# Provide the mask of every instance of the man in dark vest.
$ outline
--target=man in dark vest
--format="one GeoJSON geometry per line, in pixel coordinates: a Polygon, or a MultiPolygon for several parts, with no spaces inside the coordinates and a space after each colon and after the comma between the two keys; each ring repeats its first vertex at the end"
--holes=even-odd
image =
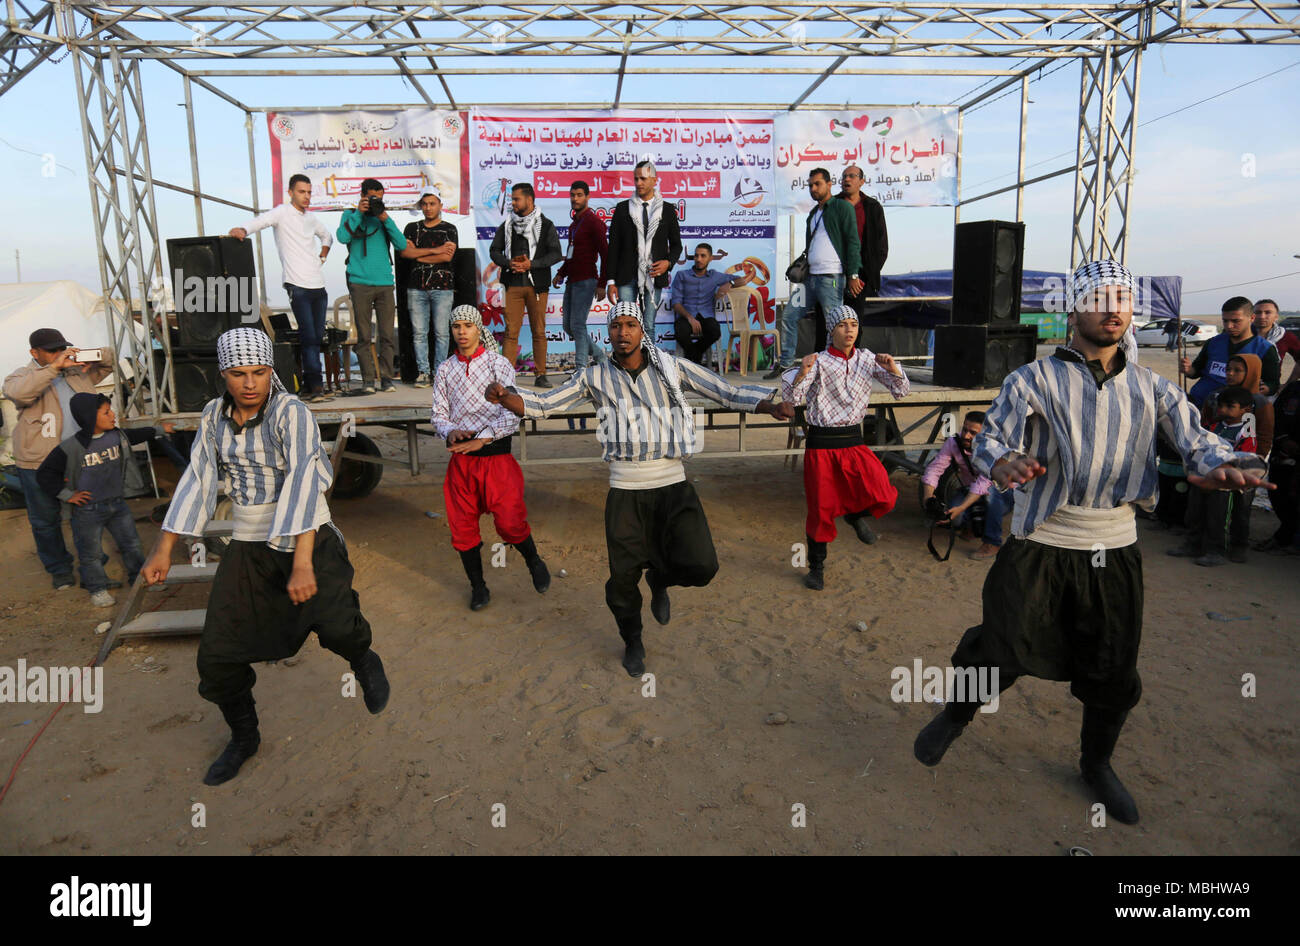
{"type": "Polygon", "coordinates": [[[1261,391],[1251,393],[1274,394],[1280,387],[1280,361],[1276,348],[1266,339],[1253,334],[1252,327],[1254,308],[1251,300],[1238,295],[1224,303],[1222,309],[1223,332],[1206,343],[1194,361],[1184,357],[1180,360],[1180,373],[1198,380],[1188,393],[1189,399],[1199,408],[1210,393],[1225,386],[1227,361],[1231,356],[1241,354],[1254,354],[1262,358],[1261,391]]]}

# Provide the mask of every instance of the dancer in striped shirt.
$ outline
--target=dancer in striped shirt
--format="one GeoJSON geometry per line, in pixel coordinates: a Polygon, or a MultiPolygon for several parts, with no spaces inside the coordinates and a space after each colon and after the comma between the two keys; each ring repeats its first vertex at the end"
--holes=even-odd
{"type": "Polygon", "coordinates": [[[228,390],[204,408],[188,468],[179,482],[156,546],[141,571],[150,585],[165,581],[178,535],[201,536],[215,506],[221,482],[234,503],[234,536],[222,557],[211,590],[197,659],[200,695],[218,705],[233,734],[230,742],[206,773],[205,784],[216,785],[232,779],[261,743],[252,691],[257,677],[250,664],[293,657],[313,630],[322,645],[350,661],[370,713],[379,713],[387,703],[390,688],[379,657],[371,648],[371,632],[352,587],[353,572],[341,532],[333,525],[324,493],[332,479],[331,465],[321,446],[318,428],[306,404],[284,390],[273,372],[273,344],[261,329],[237,328],[218,338],[218,362],[228,390]]]}
{"type": "MultiPolygon", "coordinates": [[[[976,471],[991,478],[999,488],[1023,486],[1015,502],[1011,539],[1001,548],[983,586],[983,623],[966,631],[951,659],[954,668],[983,681],[979,689],[992,695],[1022,675],[1070,682],[1072,694],[1084,704],[1080,766],[1083,778],[1111,817],[1129,825],[1138,821],[1137,807],[1109,763],[1124,721],[1142,693],[1137,664],[1143,605],[1142,559],[1136,543],[1134,504],[1152,510],[1157,497],[1156,436],[1158,428],[1185,458],[1191,483],[1205,488],[1238,489],[1263,485],[1253,466],[1200,426],[1197,414],[1175,384],[1127,361],[1119,344],[1130,323],[1136,289],[1132,275],[1116,262],[1084,263],[1068,279],[1065,296],[1073,335],[1069,346],[1009,374],[988,412],[972,458],[976,471]]],[[[913,752],[924,765],[937,765],[980,706],[967,687],[965,698],[952,699],[916,739],[913,752]]]]}
{"type": "Polygon", "coordinates": [[[806,401],[808,426],[804,470],[807,511],[806,526],[809,571],[803,582],[810,589],[823,590],[827,544],[837,536],[834,520],[842,514],[864,544],[877,541],[867,517],[879,518],[893,509],[898,495],[882,465],[862,438],[862,422],[867,413],[872,379],[881,381],[896,400],[905,396],[910,388],[905,372],[891,356],[853,347],[859,330],[855,309],[845,305],[826,313],[828,344],[825,351],[805,356],[796,374],[793,369],[782,376],[782,403],[793,407],[806,401]]]}
{"type": "Polygon", "coordinates": [[[657,348],[644,333],[639,306],[621,301],[610,311],[609,328],[614,357],[578,370],[565,384],[542,395],[493,383],[484,394],[489,402],[502,404],[518,416],[545,417],[586,400],[597,406],[598,437],[610,470],[610,489],[606,499],[605,516],[610,577],[606,584],[606,599],[626,646],[622,665],[632,677],[644,673],[640,582],[643,570],[652,595],[651,612],[662,626],[670,622],[669,586],[706,586],[718,571],[718,563],[705,515],[693,486],[686,480],[682,459],[698,451],[694,418],[682,392],[684,388],[734,410],[784,417],[783,406],[773,406],[767,390],[750,387],[737,388],[709,370],[657,348]]]}
{"type": "Polygon", "coordinates": [[[510,449],[519,424],[518,417],[500,405],[488,403],[483,394],[489,383],[514,384],[515,374],[511,364],[501,355],[495,338],[484,327],[477,307],[463,304],[452,311],[451,332],[457,351],[438,366],[433,386],[432,424],[452,453],[444,483],[444,496],[453,546],[458,551],[471,586],[470,610],[480,610],[491,597],[483,577],[479,516],[491,512],[499,536],[521,552],[529,569],[535,589],[541,594],[550,587],[550,573],[537,551],[526,516],[523,474],[510,449]]]}

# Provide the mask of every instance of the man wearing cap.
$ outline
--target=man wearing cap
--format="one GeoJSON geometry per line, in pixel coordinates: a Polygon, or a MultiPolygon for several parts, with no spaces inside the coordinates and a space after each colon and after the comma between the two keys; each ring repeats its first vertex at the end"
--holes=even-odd
{"type": "Polygon", "coordinates": [[[546,417],[586,400],[597,406],[598,437],[610,470],[610,488],[604,505],[610,577],[605,586],[606,600],[625,643],[624,668],[633,677],[644,673],[640,582],[643,570],[652,595],[651,612],[662,626],[670,620],[668,586],[707,586],[719,568],[706,517],[693,486],[687,481],[682,459],[700,450],[692,411],[683,394],[684,388],[733,410],[749,413],[764,412],[783,420],[794,415],[787,405],[773,406],[768,389],[734,386],[707,369],[655,347],[643,330],[640,308],[633,302],[619,302],[612,308],[608,323],[613,352],[612,358],[585,366],[560,387],[543,394],[492,383],[484,396],[520,416],[546,417]]]}
{"type": "Polygon", "coordinates": [[[1071,683],[1071,693],[1083,703],[1080,768],[1085,782],[1113,819],[1129,825],[1138,822],[1137,805],[1111,767],[1110,759],[1127,716],[1143,690],[1137,668],[1143,605],[1142,561],[1136,540],[1134,505],[1153,510],[1159,485],[1155,449],[1157,430],[1182,454],[1193,486],[1235,490],[1263,485],[1262,472],[1240,465],[1230,446],[1201,427],[1197,413],[1177,385],[1126,359],[1119,344],[1131,321],[1136,288],[1132,275],[1120,264],[1107,260],[1082,264],[1067,281],[1065,297],[1072,334],[1069,345],[1008,375],[975,443],[972,467],[1001,488],[1018,487],[1010,539],[1000,549],[983,587],[983,623],[967,630],[952,656],[952,666],[968,683],[916,737],[913,754],[924,764],[934,766],[975,715],[981,700],[1009,687],[1021,674],[1071,683]]]}
{"type": "Polygon", "coordinates": [[[112,355],[106,348],[99,363],[82,364],[77,361],[78,352],[56,328],[40,328],[28,336],[32,361],[11,373],[4,381],[3,393],[19,410],[17,427],[13,435],[13,452],[38,555],[42,564],[51,576],[55,590],[74,588],[73,560],[66,547],[61,524],[61,504],[39,487],[36,474],[41,464],[55,447],[80,429],[71,412],[71,398],[78,393],[94,393],[96,384],[112,373],[112,355]]]}
{"type": "Polygon", "coordinates": [[[371,648],[371,632],[352,587],[353,573],[342,534],[332,522],[325,495],[333,474],[311,412],[301,400],[285,391],[274,372],[272,340],[258,328],[236,328],[218,338],[218,363],[227,391],[204,407],[189,464],[177,487],[157,543],[141,571],[150,585],[166,580],[177,536],[201,536],[214,508],[221,483],[233,502],[234,533],[214,579],[197,658],[200,695],[218,705],[233,734],[230,743],[208,770],[204,783],[215,786],[233,778],[261,743],[252,691],[256,676],[250,664],[293,657],[314,630],[322,646],[348,660],[369,712],[378,714],[387,703],[390,688],[379,657],[371,648]]]}

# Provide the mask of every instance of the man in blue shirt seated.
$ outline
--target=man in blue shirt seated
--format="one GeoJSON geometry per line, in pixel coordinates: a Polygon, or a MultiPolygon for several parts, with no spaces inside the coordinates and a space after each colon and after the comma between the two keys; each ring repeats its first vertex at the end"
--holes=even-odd
{"type": "Polygon", "coordinates": [[[709,265],[713,258],[711,245],[702,242],[695,250],[693,269],[679,270],[673,277],[670,293],[670,304],[675,315],[675,337],[679,353],[684,357],[699,364],[710,347],[720,338],[721,330],[715,315],[715,299],[721,299],[728,289],[739,287],[751,281],[755,276],[739,274],[732,275],[710,270],[709,265]]]}

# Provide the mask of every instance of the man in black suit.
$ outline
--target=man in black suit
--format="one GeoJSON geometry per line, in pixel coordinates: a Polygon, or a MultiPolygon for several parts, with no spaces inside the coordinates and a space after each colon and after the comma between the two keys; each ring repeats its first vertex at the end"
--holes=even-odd
{"type": "Polygon", "coordinates": [[[879,296],[881,285],[881,272],[888,255],[888,239],[883,207],[878,201],[862,191],[865,180],[863,170],[855,165],[847,168],[841,177],[842,191],[836,197],[848,201],[853,207],[856,215],[861,251],[861,261],[859,275],[864,285],[863,289],[855,298],[851,292],[846,300],[861,316],[864,304],[857,300],[868,297],[879,296]]]}
{"type": "Polygon", "coordinates": [[[640,161],[634,169],[635,198],[621,202],[616,206],[609,228],[609,262],[612,278],[607,292],[610,304],[622,301],[639,303],[646,334],[653,340],[655,312],[663,291],[670,283],[670,271],[682,254],[680,227],[675,207],[656,194],[657,170],[651,161],[640,161]]]}

